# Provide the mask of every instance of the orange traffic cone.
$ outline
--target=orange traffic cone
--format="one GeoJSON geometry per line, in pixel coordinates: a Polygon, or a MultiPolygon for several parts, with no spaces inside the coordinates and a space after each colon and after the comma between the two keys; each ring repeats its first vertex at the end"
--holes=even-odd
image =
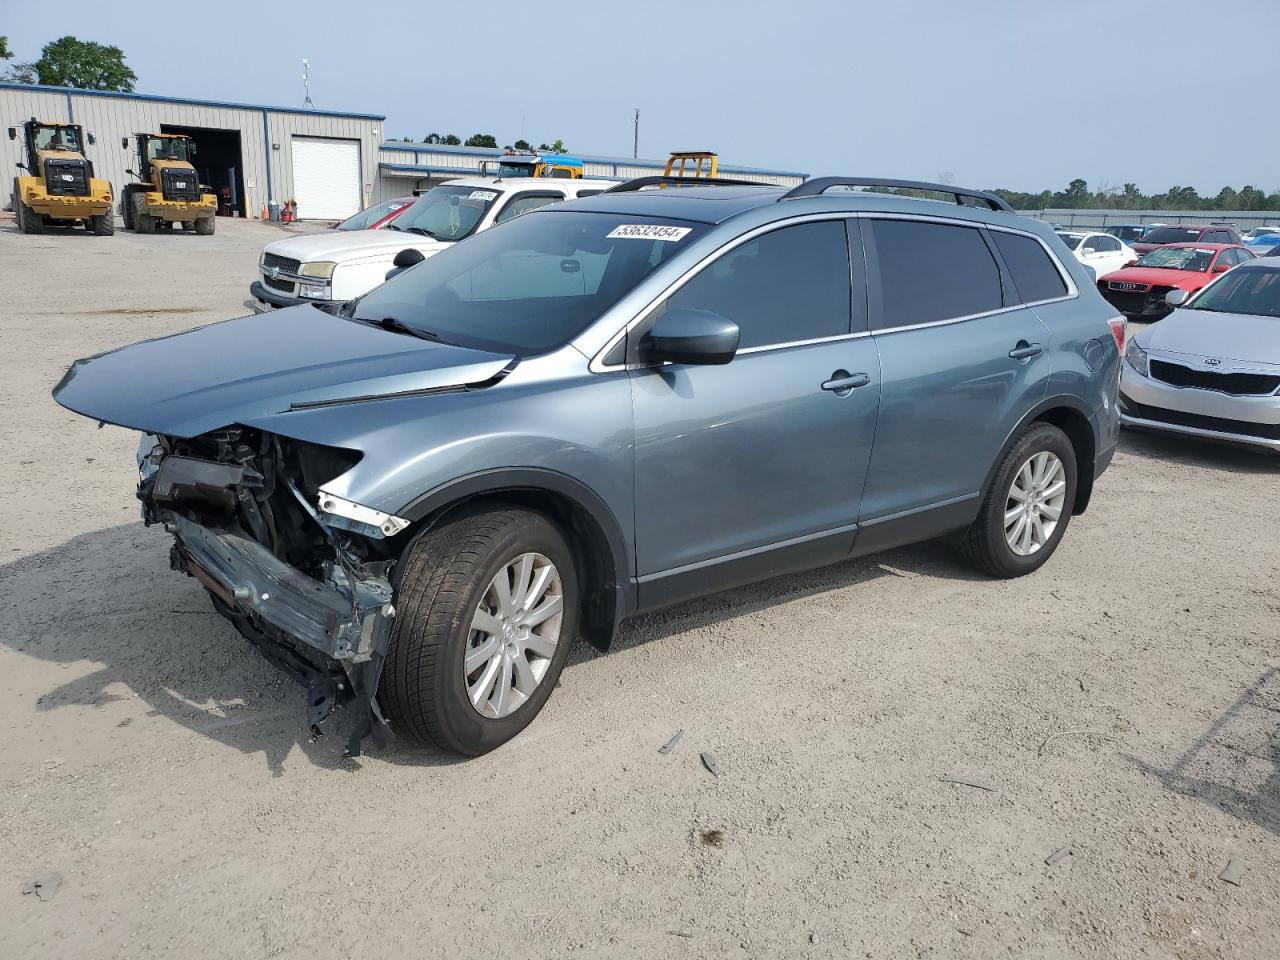
{"type": "Polygon", "coordinates": [[[266,204],[264,204],[261,209],[261,220],[266,221],[268,220],[268,210],[266,204]]]}

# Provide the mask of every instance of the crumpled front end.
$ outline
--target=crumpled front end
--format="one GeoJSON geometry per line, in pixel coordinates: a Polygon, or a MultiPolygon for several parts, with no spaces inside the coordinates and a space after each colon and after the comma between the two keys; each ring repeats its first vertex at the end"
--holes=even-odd
{"type": "Polygon", "coordinates": [[[363,713],[349,744],[349,753],[357,756],[367,735],[383,746],[392,738],[375,698],[395,614],[391,576],[400,544],[390,542],[408,523],[322,491],[322,485],[350,469],[361,454],[301,442],[248,428],[232,427],[189,439],[144,434],[139,450],[139,496],[146,524],[162,524],[174,536],[171,567],[197,579],[211,595],[216,609],[277,666],[308,687],[307,720],[313,734],[338,705],[354,701],[363,713]]]}

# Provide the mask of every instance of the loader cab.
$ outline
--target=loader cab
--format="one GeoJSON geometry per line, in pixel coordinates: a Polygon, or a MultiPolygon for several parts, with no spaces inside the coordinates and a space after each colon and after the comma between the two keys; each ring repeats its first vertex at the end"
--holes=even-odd
{"type": "MultiPolygon", "coordinates": [[[[88,161],[83,152],[85,136],[80,125],[39,121],[33,118],[23,123],[21,128],[26,160],[25,166],[32,175],[40,175],[44,162],[51,159],[88,161]]],[[[18,140],[18,128],[10,127],[8,131],[10,140],[18,140]]],[[[88,142],[94,142],[91,132],[88,136],[88,142]]]]}
{"type": "MultiPolygon", "coordinates": [[[[189,137],[178,135],[138,133],[135,137],[139,167],[136,173],[141,181],[152,182],[154,170],[166,167],[192,167],[196,151],[196,145],[189,137]]],[[[129,146],[128,138],[122,138],[122,145],[126,150],[129,146]]]]}
{"type": "Polygon", "coordinates": [[[583,162],[579,159],[563,155],[513,151],[502,155],[494,160],[481,161],[481,175],[493,173],[500,179],[537,177],[542,178],[573,179],[582,178],[584,170],[583,162]]]}

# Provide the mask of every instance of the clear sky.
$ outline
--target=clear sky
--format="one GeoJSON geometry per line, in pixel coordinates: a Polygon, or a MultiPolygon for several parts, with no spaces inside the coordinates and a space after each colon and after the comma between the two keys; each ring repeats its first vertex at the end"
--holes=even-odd
{"type": "Polygon", "coordinates": [[[0,28],[19,60],[35,60],[43,43],[64,33],[122,46],[144,92],[279,105],[302,104],[301,57],[311,60],[313,101],[321,108],[386,114],[386,137],[491,133],[504,145],[522,136],[536,144],[562,137],[571,151],[631,155],[633,107],[641,110],[640,155],[659,159],[672,149],[715,149],[726,162],[803,171],[930,179],[946,174],[959,184],[1022,190],[1061,189],[1077,175],[1095,186],[1133,181],[1147,193],[1187,184],[1208,195],[1226,184],[1280,190],[1280,0],[879,0],[796,0],[768,3],[507,2],[298,2],[267,0],[187,4],[172,16],[152,16],[155,5],[62,0],[50,7],[26,0],[0,0],[0,28]]]}

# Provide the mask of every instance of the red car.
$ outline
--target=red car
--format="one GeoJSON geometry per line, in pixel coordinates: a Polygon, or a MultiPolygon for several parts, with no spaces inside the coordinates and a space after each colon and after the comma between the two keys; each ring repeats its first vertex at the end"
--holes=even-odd
{"type": "Polygon", "coordinates": [[[1182,243],[1198,243],[1202,245],[1223,244],[1243,244],[1243,237],[1235,228],[1224,224],[1202,225],[1190,224],[1160,226],[1148,231],[1141,239],[1129,244],[1138,254],[1146,254],[1161,246],[1182,243]]]}
{"type": "Polygon", "coordinates": [[[1254,259],[1254,254],[1242,245],[1214,243],[1173,243],[1159,247],[1139,259],[1135,264],[1106,275],[1098,280],[1098,289],[1115,308],[1130,319],[1151,321],[1159,319],[1171,312],[1164,299],[1171,290],[1178,289],[1194,293],[1235,265],[1254,259]]]}
{"type": "Polygon", "coordinates": [[[386,200],[363,209],[342,222],[334,225],[334,229],[346,231],[380,229],[391,222],[408,208],[416,198],[411,196],[386,200]]]}

